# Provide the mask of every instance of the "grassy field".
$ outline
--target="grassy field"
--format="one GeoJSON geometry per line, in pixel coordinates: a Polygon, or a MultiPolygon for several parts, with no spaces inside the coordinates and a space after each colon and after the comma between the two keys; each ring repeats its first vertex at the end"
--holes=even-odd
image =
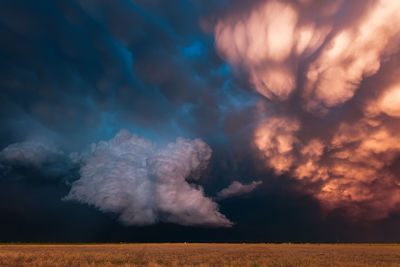
{"type": "Polygon", "coordinates": [[[66,245],[58,244],[56,245],[0,245],[0,266],[255,266],[393,266],[400,266],[400,245],[339,244],[211,244],[98,244],[66,245]]]}

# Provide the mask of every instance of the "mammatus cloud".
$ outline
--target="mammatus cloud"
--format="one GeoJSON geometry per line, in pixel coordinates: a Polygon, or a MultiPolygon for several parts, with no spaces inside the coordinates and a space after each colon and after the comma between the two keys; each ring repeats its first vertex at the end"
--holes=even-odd
{"type": "Polygon", "coordinates": [[[349,1],[286,1],[272,0],[258,2],[246,12],[234,12],[221,18],[215,26],[216,47],[221,56],[236,68],[247,73],[254,88],[269,100],[259,104],[260,121],[254,131],[254,144],[266,165],[278,175],[287,174],[303,183],[327,208],[348,207],[352,215],[365,215],[373,219],[383,218],[400,207],[400,174],[396,167],[400,154],[400,130],[398,126],[400,115],[400,82],[398,78],[400,29],[400,2],[395,0],[352,1],[355,6],[349,1]],[[363,83],[368,78],[368,85],[363,83]]]}
{"type": "Polygon", "coordinates": [[[254,181],[249,184],[243,184],[237,181],[235,181],[226,188],[220,191],[217,195],[218,199],[223,199],[235,196],[246,194],[251,192],[257,187],[262,184],[262,181],[254,181]]]}
{"type": "MultiPolygon", "coordinates": [[[[270,99],[285,100],[297,89],[301,90],[302,98],[306,109],[317,112],[326,112],[328,108],[341,104],[352,98],[361,81],[365,77],[375,74],[380,68],[382,56],[392,54],[398,50],[400,19],[397,14],[400,9],[400,2],[393,0],[377,0],[358,18],[356,12],[350,15],[356,17],[349,21],[349,25],[342,26],[339,21],[343,20],[338,14],[350,5],[340,0],[321,3],[317,16],[306,16],[316,1],[298,1],[290,4],[285,1],[272,0],[259,3],[248,13],[223,19],[218,22],[215,29],[217,48],[221,55],[234,65],[244,68],[258,92],[270,99]],[[308,63],[308,68],[304,76],[305,80],[304,85],[299,85],[298,73],[301,63],[308,63]]],[[[369,5],[367,0],[364,5],[369,5]]]]}
{"type": "Polygon", "coordinates": [[[158,147],[148,139],[136,136],[125,130],[121,130],[113,139],[93,144],[90,155],[83,159],[80,179],[74,182],[70,191],[64,200],[74,200],[92,205],[105,212],[111,212],[120,214],[120,220],[127,225],[143,225],[152,224],[160,221],[188,225],[219,227],[229,227],[233,224],[222,214],[218,210],[218,205],[205,195],[202,186],[190,184],[187,179],[197,179],[201,171],[206,167],[211,156],[211,150],[201,139],[191,140],[178,138],[175,143],[171,143],[164,147],[158,147]]]}

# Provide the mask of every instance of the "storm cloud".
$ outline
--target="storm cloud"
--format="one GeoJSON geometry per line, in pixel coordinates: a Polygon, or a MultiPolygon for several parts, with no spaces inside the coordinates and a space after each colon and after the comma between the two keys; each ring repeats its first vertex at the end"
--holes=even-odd
{"type": "Polygon", "coordinates": [[[211,1],[189,0],[97,0],[5,0],[0,2],[0,215],[0,236],[12,241],[28,240],[121,241],[253,241],[398,241],[399,206],[400,110],[400,45],[400,4],[394,0],[223,0],[211,1]]]}
{"type": "Polygon", "coordinates": [[[246,72],[254,89],[266,98],[258,103],[259,112],[265,116],[254,129],[253,142],[265,164],[278,175],[287,174],[303,183],[305,187],[313,185],[311,192],[329,209],[346,206],[351,210],[350,215],[377,219],[388,216],[390,212],[397,211],[400,203],[398,174],[390,167],[397,164],[400,151],[396,141],[399,137],[397,105],[399,80],[394,78],[394,73],[400,67],[395,62],[398,58],[400,34],[399,1],[382,0],[358,2],[332,1],[288,1],[271,0],[257,2],[249,9],[243,12],[233,12],[220,19],[215,25],[215,35],[218,51],[232,66],[246,72]],[[315,9],[317,16],[311,16],[310,11],[315,9]],[[373,87],[366,83],[367,78],[373,87]]]}

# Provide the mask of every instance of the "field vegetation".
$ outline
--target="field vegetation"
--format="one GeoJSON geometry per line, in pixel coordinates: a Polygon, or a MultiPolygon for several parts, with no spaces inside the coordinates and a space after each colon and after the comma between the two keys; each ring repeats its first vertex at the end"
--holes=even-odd
{"type": "Polygon", "coordinates": [[[0,266],[115,266],[253,266],[380,266],[400,266],[400,245],[352,244],[193,244],[188,244],[51,244],[38,244],[32,245],[12,244],[0,245],[0,266]]]}

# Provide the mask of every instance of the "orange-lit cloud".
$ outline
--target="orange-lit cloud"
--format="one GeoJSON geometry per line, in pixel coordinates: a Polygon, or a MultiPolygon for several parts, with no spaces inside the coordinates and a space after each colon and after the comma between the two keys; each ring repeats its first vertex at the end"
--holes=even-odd
{"type": "Polygon", "coordinates": [[[381,95],[377,100],[373,100],[366,108],[365,112],[370,116],[374,117],[382,113],[395,118],[400,118],[400,83],[384,91],[381,95]]]}
{"type": "MultiPolygon", "coordinates": [[[[255,85],[256,90],[268,98],[276,98],[284,101],[296,87],[294,71],[291,67],[285,64],[295,48],[293,46],[296,42],[296,25],[299,15],[295,8],[288,4],[278,1],[269,1],[259,7],[255,8],[252,12],[243,18],[239,19],[229,19],[226,21],[222,20],[216,25],[215,34],[218,51],[234,65],[241,65],[248,71],[251,78],[251,82],[255,85]]],[[[300,49],[304,50],[307,43],[311,41],[312,37],[309,32],[308,34],[298,35],[303,39],[300,49]]]]}
{"type": "MultiPolygon", "coordinates": [[[[221,56],[233,66],[247,72],[255,90],[270,100],[264,103],[268,108],[258,109],[262,118],[254,130],[254,143],[264,163],[278,175],[286,174],[301,181],[328,208],[349,207],[353,215],[366,215],[374,219],[382,218],[391,212],[400,210],[400,173],[394,168],[400,157],[400,122],[400,79],[387,81],[384,74],[375,77],[378,72],[391,72],[381,67],[400,51],[400,0],[376,0],[359,2],[357,7],[350,9],[348,1],[325,1],[319,5],[313,0],[286,1],[270,0],[255,5],[252,9],[220,19],[215,28],[216,47],[221,56]],[[366,78],[375,80],[373,89],[367,92],[362,85],[366,78]],[[309,15],[312,8],[314,13],[319,15],[309,15]]],[[[400,69],[400,63],[393,64],[400,69]]]]}
{"type": "Polygon", "coordinates": [[[311,98],[314,104],[323,105],[327,107],[331,107],[343,103],[352,98],[359,85],[363,78],[375,74],[380,68],[382,55],[391,53],[398,48],[390,45],[398,36],[400,32],[400,2],[395,0],[381,0],[376,2],[374,6],[355,25],[351,25],[339,31],[328,43],[323,49],[316,60],[312,62],[307,73],[307,83],[305,89],[305,95],[306,99],[311,98]]]}
{"type": "Polygon", "coordinates": [[[255,144],[264,154],[267,159],[270,166],[275,170],[277,174],[281,174],[286,171],[287,171],[292,167],[294,159],[292,155],[295,143],[298,141],[295,134],[300,128],[300,125],[298,121],[282,117],[268,118],[265,122],[261,122],[255,133],[255,144]]]}

